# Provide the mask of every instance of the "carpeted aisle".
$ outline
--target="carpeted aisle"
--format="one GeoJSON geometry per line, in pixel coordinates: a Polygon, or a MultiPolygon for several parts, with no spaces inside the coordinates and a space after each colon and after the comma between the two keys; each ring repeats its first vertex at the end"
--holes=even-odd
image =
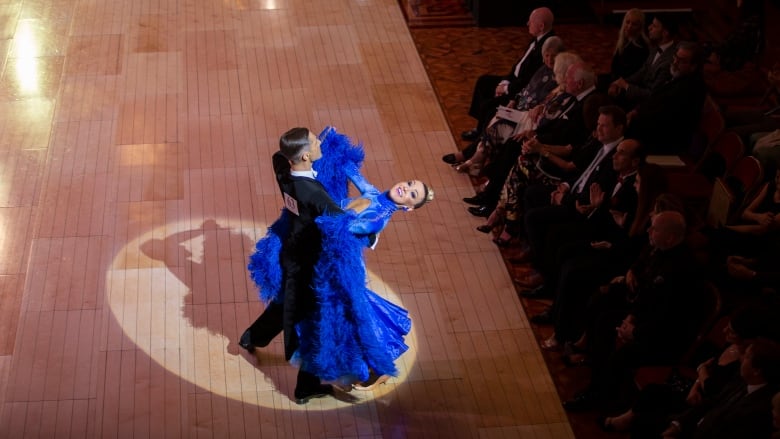
{"type": "MultiPolygon", "coordinates": [[[[461,148],[466,146],[467,142],[461,141],[458,133],[473,128],[474,122],[467,114],[473,85],[479,76],[486,73],[507,73],[530,38],[525,27],[486,28],[470,27],[453,27],[425,28],[415,27],[410,30],[453,134],[461,148]]],[[[555,26],[555,30],[569,48],[579,54],[599,72],[608,70],[617,31],[616,27],[593,24],[564,24],[555,26]]],[[[544,357],[562,400],[568,399],[581,388],[589,377],[587,368],[568,368],[561,362],[559,353],[543,351],[544,357]]],[[[605,434],[596,426],[596,413],[569,414],[569,420],[573,430],[578,438],[601,438],[605,434]]],[[[520,298],[529,317],[542,311],[549,302],[520,298]]],[[[510,247],[502,251],[507,268],[514,277],[515,272],[524,268],[523,264],[513,265],[508,261],[518,250],[510,247]]],[[[550,328],[536,326],[534,329],[539,342],[550,335],[550,328]]],[[[464,202],[463,209],[468,208],[464,202]]]]}

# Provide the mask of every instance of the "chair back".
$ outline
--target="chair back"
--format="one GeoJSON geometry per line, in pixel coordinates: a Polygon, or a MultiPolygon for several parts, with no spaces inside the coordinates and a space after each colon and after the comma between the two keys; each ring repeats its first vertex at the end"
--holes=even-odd
{"type": "Polygon", "coordinates": [[[733,177],[741,183],[746,199],[759,186],[763,178],[763,171],[760,162],[754,156],[744,156],[737,161],[731,170],[727,175],[727,177],[733,177]]]}
{"type": "Polygon", "coordinates": [[[745,151],[744,145],[740,137],[734,132],[730,131],[726,131],[719,136],[711,146],[707,154],[700,162],[698,172],[706,176],[708,179],[713,180],[718,177],[723,177],[733,168],[736,163],[743,155],[745,151]]]}
{"type": "Polygon", "coordinates": [[[693,141],[688,155],[695,161],[702,159],[708,152],[716,140],[721,134],[725,128],[725,120],[718,105],[709,94],[705,98],[699,123],[694,135],[693,141]]]}

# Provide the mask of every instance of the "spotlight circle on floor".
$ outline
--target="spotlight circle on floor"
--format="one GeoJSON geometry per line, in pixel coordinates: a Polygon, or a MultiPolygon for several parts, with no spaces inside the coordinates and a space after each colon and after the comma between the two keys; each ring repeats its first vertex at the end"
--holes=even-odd
{"type": "MultiPolygon", "coordinates": [[[[406,341],[410,348],[398,361],[400,375],[373,392],[352,392],[346,396],[354,400],[346,402],[331,398],[316,399],[301,407],[289,399],[292,394],[296,370],[284,360],[281,336],[266,348],[258,350],[257,359],[239,348],[236,342],[241,333],[257,316],[264,306],[258,302],[256,289],[247,275],[246,262],[257,239],[265,233],[265,226],[223,218],[197,223],[186,221],[165,224],[139,234],[116,252],[106,275],[106,301],[116,324],[124,337],[109,328],[106,350],[128,349],[127,342],[131,343],[168,371],[206,391],[247,403],[274,408],[331,410],[369,401],[380,394],[390,392],[406,378],[416,356],[416,341],[414,326],[406,341]]],[[[400,296],[368,269],[369,287],[380,295],[403,307],[400,296]]]]}

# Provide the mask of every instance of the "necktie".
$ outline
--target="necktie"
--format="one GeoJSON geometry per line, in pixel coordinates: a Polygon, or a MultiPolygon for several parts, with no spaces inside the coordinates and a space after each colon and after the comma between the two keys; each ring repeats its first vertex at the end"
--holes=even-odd
{"type": "Polygon", "coordinates": [[[590,176],[594,169],[598,166],[600,162],[603,158],[606,153],[606,149],[603,145],[594,159],[575,183],[574,187],[575,189],[574,193],[581,193],[590,176]]]}

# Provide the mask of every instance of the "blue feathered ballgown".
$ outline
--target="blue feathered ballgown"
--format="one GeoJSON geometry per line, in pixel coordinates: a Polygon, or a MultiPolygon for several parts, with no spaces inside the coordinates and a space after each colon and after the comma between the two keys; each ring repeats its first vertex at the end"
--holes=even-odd
{"type": "MultiPolygon", "coordinates": [[[[409,348],[403,340],[411,329],[411,321],[406,310],[384,299],[366,287],[367,278],[363,255],[370,234],[377,234],[384,228],[397,207],[388,197],[386,192],[381,192],[367,182],[359,172],[364,156],[363,147],[352,145],[349,139],[332,128],[326,128],[321,135],[323,157],[314,163],[317,178],[335,201],[345,208],[351,200],[347,197],[349,180],[361,193],[361,197],[370,200],[370,205],[359,214],[349,210],[338,216],[322,216],[316,219],[322,233],[322,252],[314,274],[314,289],[320,305],[316,314],[298,324],[299,347],[291,361],[324,380],[348,383],[368,380],[370,368],[378,375],[398,375],[395,360],[409,348]]],[[[282,238],[287,232],[287,211],[283,210],[280,218],[269,227],[267,235],[257,243],[255,253],[251,255],[248,269],[253,280],[259,287],[261,300],[267,303],[278,298],[282,277],[279,259],[282,238]]]]}

